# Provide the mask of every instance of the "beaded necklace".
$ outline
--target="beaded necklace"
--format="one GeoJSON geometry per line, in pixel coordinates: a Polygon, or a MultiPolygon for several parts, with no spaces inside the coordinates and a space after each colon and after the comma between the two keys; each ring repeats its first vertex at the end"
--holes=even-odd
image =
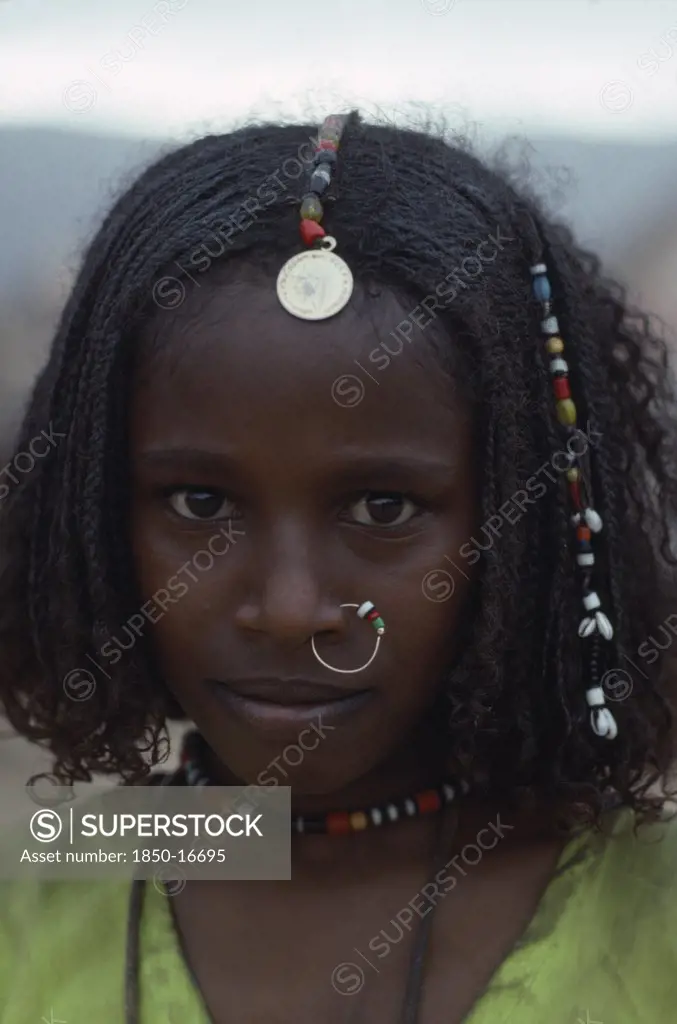
{"type": "MultiPolygon", "coordinates": [[[[292,831],[297,834],[308,834],[347,835],[408,819],[412,819],[439,812],[454,801],[459,792],[464,795],[468,790],[467,783],[456,784],[447,779],[437,787],[415,793],[402,799],[395,799],[384,804],[356,810],[334,811],[319,816],[292,815],[292,831]]],[[[205,786],[214,785],[205,766],[206,743],[197,731],[190,731],[184,738],[180,758],[183,783],[190,786],[205,786]]]]}

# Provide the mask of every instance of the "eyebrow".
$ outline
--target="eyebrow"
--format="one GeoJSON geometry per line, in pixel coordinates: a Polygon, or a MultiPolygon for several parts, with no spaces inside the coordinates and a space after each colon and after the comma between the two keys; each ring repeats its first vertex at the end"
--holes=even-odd
{"type": "Polygon", "coordinates": [[[346,470],[353,472],[395,471],[417,473],[434,473],[439,472],[448,473],[454,471],[458,465],[458,460],[454,455],[453,449],[443,456],[436,456],[427,451],[416,454],[409,452],[398,452],[391,449],[385,450],[382,454],[376,453],[367,453],[350,449],[343,449],[336,452],[338,458],[345,463],[346,470]]]}
{"type": "Polygon", "coordinates": [[[236,463],[233,456],[225,452],[218,452],[188,447],[176,447],[176,448],[140,450],[136,457],[138,461],[153,468],[171,468],[181,464],[204,469],[214,469],[233,468],[236,463]]]}

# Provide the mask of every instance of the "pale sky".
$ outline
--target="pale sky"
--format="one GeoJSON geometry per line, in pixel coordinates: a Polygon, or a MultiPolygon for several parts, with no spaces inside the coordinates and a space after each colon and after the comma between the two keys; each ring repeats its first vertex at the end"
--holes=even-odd
{"type": "Polygon", "coordinates": [[[121,131],[150,135],[188,136],[229,126],[235,118],[306,115],[312,122],[328,112],[356,105],[365,111],[404,119],[415,104],[429,104],[457,120],[476,122],[483,131],[505,133],[525,131],[664,141],[677,140],[677,0],[284,0],[0,0],[0,124],[52,124],[85,131],[121,131]]]}

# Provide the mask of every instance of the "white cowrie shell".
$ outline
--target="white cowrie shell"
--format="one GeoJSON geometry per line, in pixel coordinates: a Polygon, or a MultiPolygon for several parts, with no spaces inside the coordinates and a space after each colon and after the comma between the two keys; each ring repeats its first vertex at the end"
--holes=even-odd
{"type": "Polygon", "coordinates": [[[578,631],[579,637],[584,638],[593,634],[597,628],[597,624],[595,619],[591,617],[586,617],[581,622],[578,631]]]}
{"type": "Polygon", "coordinates": [[[613,628],[607,616],[602,611],[596,611],[595,616],[598,630],[604,639],[609,640],[613,639],[613,628]]]}

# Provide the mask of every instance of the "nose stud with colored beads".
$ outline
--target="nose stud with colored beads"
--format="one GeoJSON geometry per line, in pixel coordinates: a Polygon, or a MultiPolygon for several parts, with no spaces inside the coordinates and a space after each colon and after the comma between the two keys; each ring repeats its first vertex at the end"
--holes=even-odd
{"type": "Polygon", "coordinates": [[[374,650],[369,660],[359,667],[354,669],[341,669],[328,664],[319,654],[315,645],[315,637],[311,637],[311,646],[314,654],[319,663],[330,670],[342,674],[354,674],[365,670],[374,660],[378,652],[381,640],[385,633],[386,629],[384,620],[371,601],[365,601],[361,605],[347,603],[340,606],[342,608],[356,608],[358,618],[370,622],[376,633],[376,642],[374,650]]]}

